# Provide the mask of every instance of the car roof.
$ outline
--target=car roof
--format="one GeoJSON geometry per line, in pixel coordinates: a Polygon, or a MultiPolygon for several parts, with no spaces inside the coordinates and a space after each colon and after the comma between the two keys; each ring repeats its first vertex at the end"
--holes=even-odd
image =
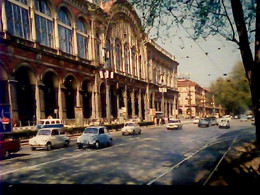
{"type": "Polygon", "coordinates": [[[104,126],[89,126],[84,129],[91,128],[99,128],[97,129],[103,128],[107,128],[104,126]]]}
{"type": "Polygon", "coordinates": [[[52,128],[45,128],[39,129],[39,131],[44,130],[50,130],[57,129],[62,130],[62,128],[59,128],[55,127],[57,128],[54,127],[52,128]]]}

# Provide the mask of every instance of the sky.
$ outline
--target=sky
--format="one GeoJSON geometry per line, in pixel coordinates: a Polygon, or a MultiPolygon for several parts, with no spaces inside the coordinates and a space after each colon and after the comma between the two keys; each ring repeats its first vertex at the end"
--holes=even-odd
{"type": "Polygon", "coordinates": [[[188,38],[188,34],[183,30],[178,30],[178,32],[173,36],[168,37],[167,39],[161,38],[156,41],[159,45],[170,53],[176,56],[176,60],[179,64],[178,69],[178,73],[189,73],[191,80],[196,82],[203,87],[209,87],[211,83],[221,76],[224,77],[223,74],[229,74],[232,70],[235,64],[241,62],[240,52],[237,45],[235,43],[225,40],[221,37],[216,35],[204,39],[202,38],[196,41],[196,42],[190,38],[188,38]]]}

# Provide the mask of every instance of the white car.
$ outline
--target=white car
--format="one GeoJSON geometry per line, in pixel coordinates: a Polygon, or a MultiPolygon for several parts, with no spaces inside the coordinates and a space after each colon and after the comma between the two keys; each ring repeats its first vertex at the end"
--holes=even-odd
{"type": "Polygon", "coordinates": [[[105,126],[91,126],[93,127],[88,127],[83,131],[82,135],[77,138],[77,144],[79,149],[83,148],[83,146],[93,146],[97,149],[101,147],[102,145],[111,146],[112,144],[112,137],[109,132],[106,128],[105,126]]]}
{"type": "Polygon", "coordinates": [[[230,124],[229,120],[225,118],[225,120],[223,117],[223,120],[222,118],[218,124],[219,128],[230,128],[230,124]]]}
{"type": "Polygon", "coordinates": [[[180,120],[178,119],[170,119],[168,125],[167,123],[167,128],[166,126],[167,130],[176,129],[182,129],[182,124],[180,120]]]}
{"type": "Polygon", "coordinates": [[[199,122],[200,117],[199,119],[199,117],[195,117],[193,121],[193,124],[198,124],[199,122]]]}
{"type": "Polygon", "coordinates": [[[122,135],[131,134],[141,134],[141,129],[139,124],[134,122],[129,122],[125,123],[123,128],[121,130],[122,135]]]}
{"type": "Polygon", "coordinates": [[[53,128],[45,128],[38,131],[36,136],[30,139],[29,140],[29,146],[30,146],[32,150],[36,150],[36,148],[44,148],[48,151],[52,149],[54,147],[63,147],[61,146],[67,147],[69,146],[70,140],[61,129],[53,128]]]}

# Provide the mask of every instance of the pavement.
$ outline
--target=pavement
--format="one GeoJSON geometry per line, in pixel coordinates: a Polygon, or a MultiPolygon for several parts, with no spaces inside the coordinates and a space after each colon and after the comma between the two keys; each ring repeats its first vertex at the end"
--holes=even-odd
{"type": "Polygon", "coordinates": [[[246,135],[240,136],[236,136],[231,145],[224,155],[222,159],[220,159],[219,163],[215,168],[215,170],[211,177],[208,181],[206,185],[209,186],[229,186],[233,187],[236,186],[242,188],[250,186],[249,189],[253,189],[260,185],[260,144],[255,143],[255,131],[249,131],[246,135]]]}

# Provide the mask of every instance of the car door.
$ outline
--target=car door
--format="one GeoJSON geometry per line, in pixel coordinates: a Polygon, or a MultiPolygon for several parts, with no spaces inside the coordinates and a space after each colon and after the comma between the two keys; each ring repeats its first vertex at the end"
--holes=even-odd
{"type": "Polygon", "coordinates": [[[99,143],[101,144],[105,144],[107,142],[105,133],[105,129],[103,127],[99,129],[99,136],[98,134],[99,139],[99,143]]]}
{"type": "Polygon", "coordinates": [[[53,146],[60,146],[61,145],[61,141],[59,133],[59,130],[57,129],[53,129],[51,133],[51,141],[53,146]]]}

